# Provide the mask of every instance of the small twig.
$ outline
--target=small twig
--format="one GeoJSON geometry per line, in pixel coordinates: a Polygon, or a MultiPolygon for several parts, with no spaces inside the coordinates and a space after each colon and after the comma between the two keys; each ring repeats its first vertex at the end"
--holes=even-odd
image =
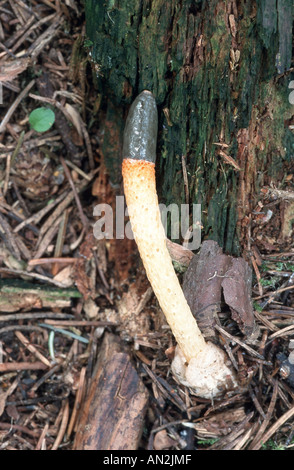
{"type": "Polygon", "coordinates": [[[51,210],[58,204],[67,197],[68,197],[68,193],[64,192],[57,198],[38,212],[34,214],[30,217],[24,220],[18,225],[13,229],[14,233],[18,232],[24,227],[28,225],[32,222],[32,223],[36,224],[51,210]]]}
{"type": "Polygon", "coordinates": [[[0,271],[1,272],[11,274],[17,274],[17,275],[29,277],[42,281],[52,284],[58,287],[64,288],[64,285],[60,282],[54,280],[46,276],[21,270],[6,268],[2,268],[1,266],[0,271]]]}
{"type": "Polygon", "coordinates": [[[77,260],[77,258],[66,258],[59,257],[61,258],[53,257],[51,258],[43,258],[33,259],[29,260],[28,265],[28,266],[32,266],[43,265],[54,263],[59,264],[74,264],[77,260]]]}
{"type": "Polygon", "coordinates": [[[274,384],[273,391],[270,403],[265,418],[260,427],[249,448],[249,450],[258,450],[264,442],[262,438],[262,436],[270,420],[274,410],[277,398],[278,392],[278,381],[275,381],[274,384]]]}
{"type": "Polygon", "coordinates": [[[10,226],[5,217],[0,214],[0,234],[4,239],[6,245],[10,252],[20,261],[21,257],[19,249],[14,236],[10,227],[10,226]]]}
{"type": "Polygon", "coordinates": [[[266,293],[261,296],[259,296],[252,299],[255,300],[259,300],[265,297],[271,297],[268,301],[267,303],[270,303],[273,299],[274,301],[275,296],[285,291],[287,291],[293,289],[294,289],[294,285],[292,285],[290,286],[278,289],[274,292],[270,292],[266,293]]]}
{"type": "MultiPolygon", "coordinates": [[[[59,259],[57,258],[62,259],[62,255],[66,233],[68,221],[70,210],[66,209],[61,220],[57,237],[54,253],[54,258],[59,259]]],[[[52,275],[55,276],[58,272],[58,262],[61,262],[59,261],[58,261],[53,264],[52,269],[52,275]]],[[[72,262],[74,261],[69,261],[72,262]]]]}
{"type": "Polygon", "coordinates": [[[85,229],[87,229],[89,225],[89,222],[85,215],[79,198],[78,193],[74,184],[69,170],[63,158],[64,157],[60,157],[60,160],[65,172],[65,174],[69,182],[73,192],[80,215],[81,220],[85,229]]]}
{"type": "Polygon", "coordinates": [[[19,40],[15,43],[11,49],[14,54],[17,50],[21,45],[26,40],[28,36],[30,36],[32,32],[44,24],[47,24],[54,18],[55,14],[51,14],[41,19],[37,22],[27,29],[27,25],[26,24],[26,29],[21,36],[19,40]]]}
{"type": "Polygon", "coordinates": [[[51,367],[51,364],[49,360],[45,357],[36,349],[34,345],[32,345],[26,337],[19,331],[15,331],[15,334],[16,336],[19,340],[35,357],[45,364],[45,366],[50,367],[51,367]]]}
{"type": "Polygon", "coordinates": [[[142,363],[142,366],[150,377],[155,383],[165,398],[169,399],[170,400],[182,411],[186,409],[186,407],[184,403],[181,399],[177,394],[171,395],[164,387],[157,376],[156,375],[146,364],[142,363]]]}
{"type": "Polygon", "coordinates": [[[29,91],[34,85],[35,84],[35,80],[33,79],[25,88],[19,95],[14,102],[10,107],[3,119],[0,125],[0,133],[4,132],[6,128],[6,126],[13,114],[16,109],[25,96],[27,95],[29,91]]]}
{"type": "Polygon", "coordinates": [[[277,331],[268,337],[268,341],[272,341],[274,339],[278,337],[285,336],[287,336],[289,334],[294,334],[290,331],[294,329],[294,325],[292,323],[291,325],[277,331]]]}
{"type": "Polygon", "coordinates": [[[5,334],[8,332],[13,332],[18,330],[27,331],[35,331],[43,334],[44,332],[44,331],[41,327],[33,325],[10,325],[0,329],[0,335],[5,334]]]}
{"type": "Polygon", "coordinates": [[[134,312],[134,317],[137,317],[145,307],[151,298],[153,294],[153,289],[150,287],[149,286],[142,296],[134,312]]]}
{"type": "Polygon", "coordinates": [[[46,312],[37,312],[15,313],[5,314],[3,315],[0,311],[0,324],[1,322],[12,321],[17,321],[22,320],[24,321],[40,319],[47,319],[51,318],[63,320],[68,319],[72,319],[74,315],[64,313],[46,312]]]}
{"type": "MultiPolygon", "coordinates": [[[[11,178],[12,184],[18,200],[20,206],[23,210],[25,216],[28,217],[30,216],[30,212],[26,203],[21,194],[14,178],[11,178]]],[[[18,214],[16,214],[11,211],[12,217],[13,217],[19,222],[23,220],[23,218],[20,218],[18,214]]],[[[30,228],[34,233],[38,234],[38,230],[33,226],[31,226],[27,228],[30,228]]]]}
{"type": "Polygon", "coordinates": [[[6,363],[0,363],[0,372],[20,371],[23,370],[42,370],[47,369],[47,366],[42,362],[33,362],[35,363],[27,362],[18,363],[16,362],[10,362],[6,363]]]}
{"type": "Polygon", "coordinates": [[[38,437],[39,435],[39,430],[31,430],[24,426],[13,424],[10,422],[6,423],[2,422],[0,424],[0,429],[5,430],[9,431],[7,432],[14,431],[18,431],[26,434],[34,438],[38,437]]]}
{"type": "Polygon", "coordinates": [[[231,156],[226,154],[225,152],[220,149],[219,148],[219,152],[218,150],[220,156],[223,157],[224,160],[226,164],[230,164],[235,170],[240,171],[241,171],[241,169],[239,165],[237,163],[231,156]]]}
{"type": "Polygon", "coordinates": [[[240,450],[244,447],[249,440],[254,429],[254,426],[253,426],[244,434],[246,435],[241,436],[238,440],[237,445],[236,443],[232,449],[233,450],[235,451],[240,450]]]}
{"type": "Polygon", "coordinates": [[[49,429],[49,423],[46,423],[44,428],[43,429],[39,438],[37,444],[35,448],[35,450],[42,450],[44,447],[44,441],[46,437],[47,433],[49,429]]]}
{"type": "MultiPolygon", "coordinates": [[[[51,320],[45,320],[45,323],[49,325],[55,326],[59,326],[74,327],[72,326],[81,327],[93,326],[95,327],[116,326],[118,326],[118,324],[114,322],[106,321],[84,320],[64,320],[55,319],[51,320]]],[[[0,318],[1,320],[1,315],[0,318]]]]}
{"type": "Polygon", "coordinates": [[[228,338],[229,338],[229,340],[238,344],[248,352],[249,354],[262,360],[264,360],[264,357],[253,349],[247,345],[238,338],[232,335],[218,325],[216,324],[213,326],[223,335],[228,338]]]}
{"type": "Polygon", "coordinates": [[[15,17],[19,19],[19,21],[22,25],[25,24],[25,20],[17,7],[17,3],[13,0],[8,0],[11,8],[15,15],[15,17]]]}
{"type": "MultiPolygon", "coordinates": [[[[100,265],[97,254],[96,252],[93,252],[94,257],[96,265],[97,270],[99,274],[100,278],[101,279],[106,290],[109,291],[110,288],[105,276],[103,270],[100,265]]],[[[110,297],[108,297],[109,299],[110,301],[110,297]]]]}
{"type": "Polygon", "coordinates": [[[22,145],[25,135],[25,131],[22,131],[17,142],[16,148],[15,149],[12,155],[11,160],[11,167],[13,167],[15,158],[16,158],[22,145]]]}
{"type": "Polygon", "coordinates": [[[262,446],[264,444],[270,439],[272,435],[276,433],[279,428],[294,415],[294,407],[293,405],[290,409],[279,418],[264,435],[260,438],[258,444],[257,442],[253,448],[252,446],[252,450],[259,450],[262,446]]]}
{"type": "Polygon", "coordinates": [[[11,162],[11,155],[9,154],[7,155],[6,164],[6,169],[4,182],[3,189],[3,194],[5,197],[8,189],[10,176],[11,162]]]}
{"type": "Polygon", "coordinates": [[[37,243],[37,249],[35,253],[34,254],[34,258],[36,259],[41,258],[47,249],[48,246],[51,242],[57,233],[58,231],[58,226],[62,220],[62,216],[61,216],[52,222],[52,223],[46,234],[45,234],[43,238],[42,239],[40,235],[37,243]]]}
{"type": "MultiPolygon", "coordinates": [[[[261,283],[261,277],[256,261],[254,256],[251,256],[251,259],[252,265],[254,269],[258,285],[259,294],[262,296],[263,294],[263,289],[261,283]]],[[[250,239],[250,237],[247,238],[250,239]]]]}
{"type": "Polygon", "coordinates": [[[83,239],[85,234],[85,229],[83,228],[80,234],[76,240],[72,242],[69,246],[71,252],[76,250],[78,246],[79,246],[83,239]]]}
{"type": "Polygon", "coordinates": [[[67,438],[69,438],[70,437],[75,425],[77,416],[79,411],[81,407],[85,386],[86,367],[82,367],[80,374],[78,389],[76,395],[75,401],[71,417],[69,423],[67,431],[67,438]]]}
{"type": "Polygon", "coordinates": [[[12,49],[13,44],[29,29],[34,22],[35,20],[34,16],[32,15],[28,21],[13,35],[6,40],[8,41],[5,41],[5,46],[9,49],[11,49],[11,52],[15,52],[17,48],[12,49]]]}
{"type": "Polygon", "coordinates": [[[256,396],[251,387],[249,388],[249,392],[251,399],[255,406],[257,410],[263,418],[264,420],[266,417],[266,415],[263,410],[256,396]]]}
{"type": "Polygon", "coordinates": [[[184,185],[185,193],[186,204],[189,204],[189,187],[187,169],[186,164],[186,160],[185,155],[182,155],[182,168],[184,185]]]}
{"type": "MultiPolygon", "coordinates": [[[[41,228],[40,230],[39,237],[37,244],[39,244],[42,238],[42,237],[51,226],[54,220],[62,214],[63,214],[64,210],[67,208],[74,198],[74,195],[72,191],[70,191],[55,210],[54,211],[41,228]]],[[[83,181],[83,182],[79,187],[77,191],[80,192],[87,187],[88,183],[88,181],[83,181]]],[[[54,205],[56,205],[55,202],[54,205]]]]}
{"type": "Polygon", "coordinates": [[[55,20],[37,39],[28,49],[25,55],[30,55],[33,60],[36,60],[37,56],[41,53],[44,48],[52,39],[58,32],[58,26],[63,22],[63,18],[58,15],[57,15],[55,20]]]}
{"type": "Polygon", "coordinates": [[[23,142],[25,131],[22,131],[19,138],[15,149],[11,157],[9,153],[7,156],[6,165],[6,171],[3,190],[3,195],[5,196],[7,192],[9,184],[10,174],[11,167],[13,166],[14,162],[15,159],[19,152],[21,146],[23,142]]]}
{"type": "Polygon", "coordinates": [[[88,175],[73,163],[69,160],[65,159],[65,163],[71,168],[79,174],[85,179],[89,181],[93,180],[92,179],[92,177],[88,175]]]}
{"type": "Polygon", "coordinates": [[[31,387],[30,392],[31,394],[35,394],[39,387],[47,380],[53,375],[59,371],[59,369],[61,369],[63,365],[63,363],[59,363],[55,365],[49,370],[47,370],[44,374],[38,381],[34,382],[33,386],[31,387]]]}
{"type": "Polygon", "coordinates": [[[262,323],[271,331],[279,331],[279,328],[277,327],[272,323],[261,315],[259,312],[255,311],[254,312],[254,316],[262,323]]]}
{"type": "Polygon", "coordinates": [[[55,441],[51,449],[52,450],[57,450],[62,441],[65,434],[66,429],[69,417],[69,403],[67,399],[62,409],[62,419],[59,431],[55,441]]]}
{"type": "Polygon", "coordinates": [[[91,143],[90,138],[88,133],[87,128],[83,120],[81,118],[81,123],[82,131],[86,146],[88,156],[89,160],[89,165],[91,170],[94,170],[95,166],[94,158],[91,143]]]}
{"type": "Polygon", "coordinates": [[[40,0],[40,2],[55,10],[56,11],[58,11],[58,9],[56,5],[49,0],[40,0]]]}

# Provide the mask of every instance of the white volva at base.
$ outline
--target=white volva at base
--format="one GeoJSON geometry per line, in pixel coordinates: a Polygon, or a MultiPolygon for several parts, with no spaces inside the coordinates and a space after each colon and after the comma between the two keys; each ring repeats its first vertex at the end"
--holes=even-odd
{"type": "Polygon", "coordinates": [[[222,395],[227,390],[231,390],[237,387],[237,383],[232,370],[226,364],[226,355],[221,349],[212,343],[206,343],[206,347],[190,360],[188,364],[181,350],[177,347],[175,352],[175,356],[171,365],[172,371],[175,376],[181,384],[188,387],[193,394],[203,398],[212,399],[222,395]]]}

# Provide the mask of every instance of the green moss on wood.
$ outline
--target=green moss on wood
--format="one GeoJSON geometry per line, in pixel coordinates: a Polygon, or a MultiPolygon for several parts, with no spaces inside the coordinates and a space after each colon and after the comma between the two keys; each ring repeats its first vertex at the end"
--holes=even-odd
{"type": "MultiPolygon", "coordinates": [[[[292,29],[282,35],[280,24],[287,16],[291,18],[292,1],[251,0],[238,2],[238,14],[235,18],[236,36],[232,34],[228,17],[233,11],[228,9],[228,2],[216,0],[207,1],[145,0],[140,1],[114,0],[104,3],[97,0],[86,0],[87,34],[93,44],[92,57],[98,65],[99,90],[112,105],[118,109],[117,129],[123,129],[126,106],[142,89],[149,89],[154,93],[159,107],[158,176],[161,200],[167,204],[185,202],[185,196],[181,158],[184,154],[186,158],[191,202],[203,204],[204,236],[213,238],[229,252],[238,251],[238,238],[236,234],[238,173],[218,156],[216,142],[222,141],[229,145],[228,151],[231,158],[237,158],[238,152],[237,134],[239,130],[252,126],[255,121],[260,123],[271,104],[273,119],[265,117],[260,127],[265,144],[253,150],[252,165],[256,166],[252,183],[255,190],[270,177],[275,177],[282,167],[285,159],[293,158],[293,136],[284,124],[285,116],[289,110],[289,103],[287,99],[287,77],[278,77],[276,57],[280,52],[285,69],[289,64],[289,37],[292,41],[292,29]],[[232,52],[239,51],[239,59],[232,67],[232,52]]],[[[117,167],[114,161],[116,152],[104,145],[103,153],[117,173],[117,167]]]]}

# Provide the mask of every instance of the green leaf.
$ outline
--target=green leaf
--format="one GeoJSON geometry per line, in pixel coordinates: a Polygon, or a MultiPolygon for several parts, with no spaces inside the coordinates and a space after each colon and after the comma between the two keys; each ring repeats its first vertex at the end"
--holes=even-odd
{"type": "Polygon", "coordinates": [[[89,39],[85,39],[84,42],[84,46],[85,48],[89,48],[93,46],[94,42],[89,39]]]}
{"type": "Polygon", "coordinates": [[[31,126],[35,131],[40,132],[45,132],[50,129],[53,124],[55,120],[55,115],[53,111],[49,108],[42,107],[38,108],[37,108],[31,112],[29,118],[29,122],[31,126]]]}

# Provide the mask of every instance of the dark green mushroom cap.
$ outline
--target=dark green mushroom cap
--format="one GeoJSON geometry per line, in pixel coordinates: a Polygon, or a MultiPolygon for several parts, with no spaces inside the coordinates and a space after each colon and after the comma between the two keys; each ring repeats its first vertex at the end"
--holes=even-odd
{"type": "Polygon", "coordinates": [[[158,120],[156,102],[152,93],[146,90],[144,90],[133,102],[130,108],[126,122],[123,141],[123,159],[128,159],[143,160],[155,163],[156,157],[156,148],[157,136],[158,120]]]}

